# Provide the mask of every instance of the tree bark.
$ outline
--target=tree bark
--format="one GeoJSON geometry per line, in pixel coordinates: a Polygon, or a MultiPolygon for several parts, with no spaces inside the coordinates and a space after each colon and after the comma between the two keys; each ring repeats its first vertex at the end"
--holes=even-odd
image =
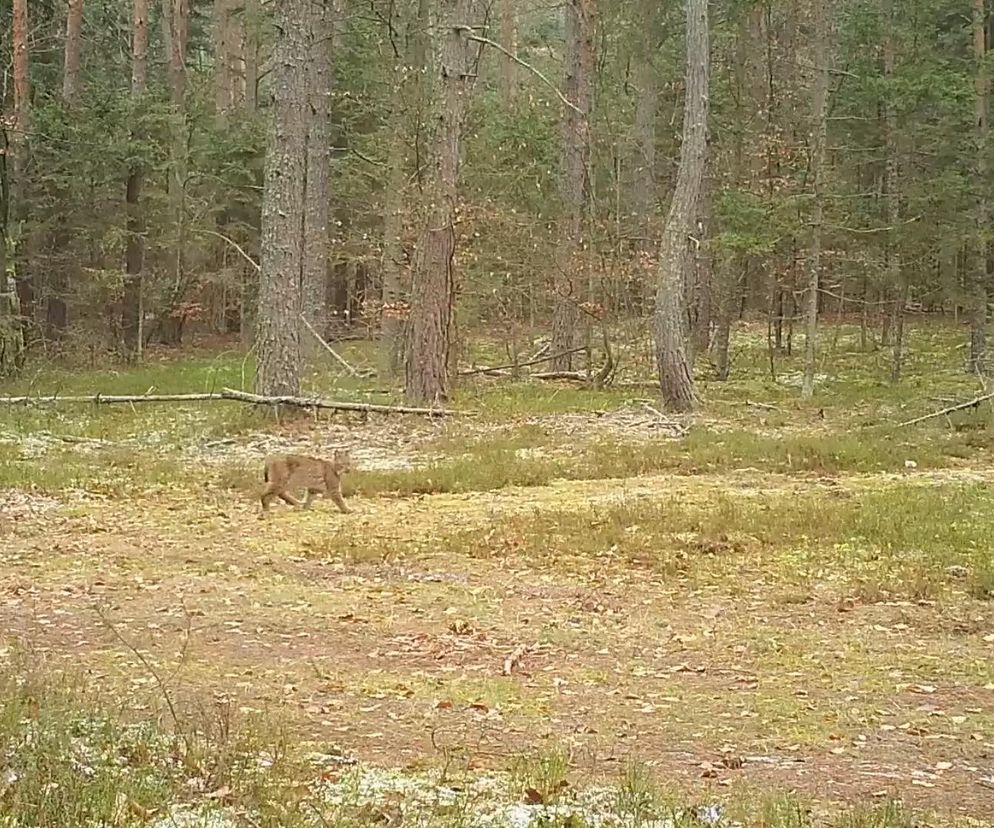
{"type": "Polygon", "coordinates": [[[576,343],[581,315],[580,306],[582,299],[576,279],[583,269],[587,242],[585,235],[589,197],[590,117],[592,106],[594,60],[594,0],[568,0],[564,6],[565,58],[565,96],[576,108],[563,105],[561,125],[561,152],[560,191],[562,207],[555,277],[555,304],[552,331],[552,350],[561,355],[550,366],[552,371],[572,370],[572,354],[576,343]]]}
{"type": "MultiPolygon", "coordinates": [[[[126,354],[136,358],[141,356],[143,337],[143,305],[142,300],[144,260],[144,213],[141,203],[144,175],[143,165],[140,160],[134,160],[126,182],[127,238],[125,257],[126,273],[122,303],[121,326],[126,354]]],[[[139,125],[142,103],[147,87],[148,29],[148,0],[134,0],[132,23],[132,64],[131,99],[133,123],[131,133],[132,140],[138,142],[142,136],[139,125]]]]}
{"type": "MultiPolygon", "coordinates": [[[[333,27],[338,25],[337,12],[330,2],[312,5],[309,28],[307,158],[305,191],[302,281],[302,310],[305,317],[316,330],[324,330],[323,314],[328,276],[329,241],[330,157],[332,70],[332,41],[333,27]]],[[[307,353],[313,353],[312,349],[306,348],[307,353]]]]}
{"type": "Polygon", "coordinates": [[[802,386],[802,398],[813,397],[816,366],[816,346],[819,284],[820,278],[824,216],[824,172],[826,156],[828,99],[830,73],[829,60],[829,40],[831,33],[828,4],[831,0],[814,0],[814,76],[812,92],[812,142],[810,162],[810,174],[812,181],[812,204],[811,235],[807,266],[807,284],[804,303],[805,331],[805,347],[802,386]]]}
{"type": "Polygon", "coordinates": [[[462,127],[473,74],[473,48],[469,37],[475,4],[472,0],[440,0],[442,26],[441,63],[441,106],[430,159],[431,168],[426,174],[424,199],[426,208],[413,270],[411,309],[405,361],[405,393],[410,400],[435,403],[448,399],[448,365],[452,318],[455,296],[454,258],[456,238],[456,222],[462,127]]]}
{"type": "Polygon", "coordinates": [[[687,0],[686,40],[687,62],[684,117],[680,160],[673,197],[660,245],[654,325],[655,348],[660,389],[664,406],[673,411],[690,411],[698,403],[691,366],[687,353],[688,337],[685,283],[691,264],[690,238],[694,232],[706,161],[709,102],[710,56],[707,0],[687,0]]]}
{"type": "Polygon", "coordinates": [[[898,138],[896,109],[893,102],[894,93],[892,87],[895,69],[895,55],[894,28],[897,23],[892,0],[883,0],[883,73],[886,84],[883,103],[886,159],[885,164],[885,184],[888,233],[885,253],[886,261],[887,283],[892,285],[896,295],[894,306],[894,340],[891,365],[891,382],[900,382],[905,356],[905,337],[904,314],[907,301],[907,286],[903,275],[898,238],[899,212],[899,179],[898,138]]]}
{"type": "Polygon", "coordinates": [[[186,289],[185,263],[186,235],[185,214],[185,193],[187,169],[187,150],[188,130],[186,114],[186,60],[189,20],[189,0],[162,0],[162,33],[164,49],[166,55],[171,107],[169,166],[167,175],[170,219],[173,227],[172,246],[172,281],[166,314],[161,330],[163,343],[179,346],[182,337],[183,317],[177,310],[186,289]]]}
{"type": "Polygon", "coordinates": [[[67,102],[72,102],[78,97],[80,86],[81,52],[81,35],[84,5],[82,0],[69,0],[67,9],[66,36],[64,55],[63,100],[67,102]]]}
{"type": "Polygon", "coordinates": [[[275,0],[276,40],[273,53],[272,118],[266,157],[262,221],[261,267],[256,328],[257,363],[255,389],[262,395],[298,395],[300,390],[301,287],[303,270],[307,142],[308,64],[309,50],[308,24],[310,0],[275,0]]]}
{"type": "Polygon", "coordinates": [[[656,180],[656,131],[660,85],[659,71],[654,60],[662,38],[662,10],[658,3],[648,2],[641,5],[646,18],[643,22],[643,38],[639,63],[636,68],[636,102],[634,132],[634,156],[631,163],[632,183],[632,207],[637,238],[634,248],[637,257],[634,282],[629,289],[630,302],[639,314],[645,311],[647,285],[643,274],[647,272],[647,265],[654,255],[653,227],[657,201],[656,180]]]}
{"type": "MultiPolygon", "coordinates": [[[[28,181],[27,172],[30,149],[29,137],[31,126],[29,63],[29,21],[27,0],[13,0],[12,11],[12,65],[14,94],[13,123],[10,133],[9,151],[12,161],[13,180],[10,192],[16,229],[22,227],[27,216],[28,181]]],[[[23,253],[24,240],[19,229],[14,236],[7,237],[11,244],[10,252],[14,266],[11,272],[17,274],[15,285],[23,319],[32,320],[34,313],[34,279],[28,271],[28,259],[23,253]]]]}
{"type": "MultiPolygon", "coordinates": [[[[516,55],[518,51],[518,32],[516,0],[500,0],[500,21],[501,45],[509,52],[516,55]]],[[[500,67],[499,82],[500,96],[504,105],[508,110],[512,110],[516,102],[518,89],[519,67],[514,61],[502,55],[498,58],[500,67]]]]}
{"type": "Polygon", "coordinates": [[[986,56],[988,48],[987,35],[989,16],[986,0],[974,0],[973,27],[973,40],[975,64],[975,122],[977,147],[976,166],[979,184],[976,208],[976,258],[972,264],[973,276],[969,300],[971,329],[969,357],[967,367],[968,372],[982,375],[987,373],[987,335],[990,252],[987,237],[990,212],[986,189],[990,80],[986,65],[986,56]]]}

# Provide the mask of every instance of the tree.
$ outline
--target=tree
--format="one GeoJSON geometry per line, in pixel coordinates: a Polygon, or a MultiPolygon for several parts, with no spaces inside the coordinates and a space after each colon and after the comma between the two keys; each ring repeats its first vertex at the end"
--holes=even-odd
{"type": "Polygon", "coordinates": [[[972,246],[976,252],[972,263],[971,292],[969,299],[971,334],[967,369],[970,373],[983,374],[987,373],[987,341],[988,295],[991,265],[990,245],[988,240],[990,213],[987,191],[987,158],[988,146],[990,81],[986,58],[988,48],[987,35],[989,21],[988,0],[974,0],[973,19],[973,36],[975,68],[976,179],[978,183],[976,201],[976,236],[972,246]]]}
{"type": "Polygon", "coordinates": [[[905,355],[905,308],[908,297],[908,287],[902,271],[900,247],[898,242],[899,204],[899,172],[897,115],[893,85],[896,58],[895,29],[897,22],[894,12],[893,0],[882,0],[883,41],[883,73],[886,84],[883,104],[885,140],[885,185],[887,225],[885,257],[888,283],[896,288],[894,338],[891,367],[891,382],[900,381],[905,355]]]}
{"type": "Polygon", "coordinates": [[[594,0],[568,0],[564,6],[565,56],[565,95],[570,104],[563,107],[561,125],[560,195],[562,204],[562,216],[560,220],[558,252],[555,264],[555,304],[552,331],[552,349],[556,357],[550,365],[555,372],[572,368],[572,351],[575,347],[581,312],[581,297],[577,284],[578,271],[583,268],[584,252],[588,240],[584,231],[588,216],[590,147],[590,120],[592,105],[594,61],[594,0]]]}
{"type": "Polygon", "coordinates": [[[423,194],[425,207],[412,277],[411,308],[405,362],[405,393],[410,400],[433,403],[448,399],[448,368],[451,327],[455,296],[454,258],[456,249],[457,204],[463,120],[474,73],[472,30],[475,3],[471,0],[440,0],[442,26],[440,71],[441,89],[436,127],[423,194]]]}
{"type": "Polygon", "coordinates": [[[8,268],[16,263],[15,270],[11,270],[8,278],[16,281],[16,287],[22,318],[28,321],[34,314],[34,282],[30,272],[30,264],[22,248],[25,221],[28,207],[28,184],[27,175],[30,146],[28,138],[31,127],[31,90],[29,72],[29,21],[27,0],[14,0],[12,7],[12,53],[14,97],[12,139],[9,146],[9,152],[13,162],[13,185],[10,189],[10,198],[14,207],[14,225],[13,232],[8,224],[8,268]]]}
{"type": "Polygon", "coordinates": [[[691,237],[694,230],[706,162],[709,100],[710,59],[707,0],[686,0],[686,44],[687,66],[683,129],[677,180],[660,246],[655,310],[653,328],[658,375],[664,406],[675,411],[688,411],[696,405],[697,398],[691,366],[687,354],[687,314],[685,285],[691,262],[691,237]]]}
{"type": "Polygon", "coordinates": [[[802,396],[809,399],[813,396],[816,365],[816,346],[819,286],[822,255],[822,239],[824,220],[824,186],[826,154],[829,80],[830,76],[829,47],[830,30],[828,0],[814,0],[814,35],[813,49],[815,66],[812,90],[812,139],[810,157],[811,194],[812,210],[810,242],[807,265],[807,286],[805,294],[805,345],[802,396]]]}
{"type": "Polygon", "coordinates": [[[332,90],[332,32],[339,10],[331,8],[331,2],[314,4],[310,16],[308,67],[308,122],[305,202],[304,209],[302,291],[302,309],[306,319],[316,329],[323,329],[320,318],[325,305],[325,296],[328,277],[330,172],[330,101],[332,90]]]}
{"type": "Polygon", "coordinates": [[[306,112],[308,102],[310,41],[309,34],[310,0],[275,0],[276,41],[273,49],[271,100],[272,117],[266,159],[261,236],[261,264],[256,331],[257,363],[255,386],[257,393],[265,395],[297,395],[300,390],[301,285],[304,259],[303,229],[305,221],[305,200],[308,124],[306,112]]]}
{"type": "Polygon", "coordinates": [[[84,5],[83,0],[69,0],[67,10],[65,49],[64,56],[63,93],[63,99],[68,102],[74,101],[78,95],[80,82],[81,58],[81,35],[84,5]]]}
{"type": "MultiPolygon", "coordinates": [[[[125,260],[126,273],[123,292],[121,325],[126,353],[132,357],[140,357],[143,343],[144,221],[141,200],[144,178],[144,167],[136,152],[126,181],[127,233],[125,260]]],[[[141,139],[141,112],[147,88],[148,33],[148,0],[133,0],[132,31],[132,67],[131,84],[132,126],[131,133],[133,142],[141,139]]]]}

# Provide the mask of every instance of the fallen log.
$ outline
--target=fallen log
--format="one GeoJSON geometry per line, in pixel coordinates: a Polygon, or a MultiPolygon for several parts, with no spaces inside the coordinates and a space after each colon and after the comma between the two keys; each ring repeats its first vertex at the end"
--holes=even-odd
{"type": "Polygon", "coordinates": [[[154,394],[122,395],[96,394],[90,395],[0,396],[0,405],[57,404],[96,404],[101,405],[155,403],[176,403],[225,400],[257,405],[286,406],[311,409],[322,409],[389,414],[406,414],[437,417],[458,415],[467,413],[444,409],[339,401],[316,397],[268,396],[225,388],[220,392],[191,393],[187,394],[154,394]]]}
{"type": "Polygon", "coordinates": [[[391,414],[407,414],[429,416],[453,416],[467,413],[447,409],[429,408],[381,404],[337,401],[314,397],[310,398],[289,396],[265,396],[232,389],[224,388],[219,396],[223,399],[234,400],[242,402],[263,405],[285,405],[294,407],[391,414]]]}

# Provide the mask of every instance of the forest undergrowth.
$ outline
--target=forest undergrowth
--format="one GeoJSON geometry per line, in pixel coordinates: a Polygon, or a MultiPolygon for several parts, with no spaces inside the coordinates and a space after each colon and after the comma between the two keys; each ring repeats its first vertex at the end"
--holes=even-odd
{"type": "MultiPolygon", "coordinates": [[[[985,393],[962,369],[955,331],[924,326],[911,332],[903,383],[887,383],[887,352],[860,353],[853,329],[841,329],[823,357],[815,400],[799,400],[795,358],[780,354],[772,379],[762,337],[746,328],[737,336],[735,380],[702,384],[704,406],[690,417],[662,415],[651,392],[633,385],[597,391],[560,383],[475,379],[462,383],[450,406],[466,414],[439,421],[405,417],[274,416],[234,404],[18,407],[0,409],[0,664],[0,813],[9,825],[391,825],[424,821],[444,825],[644,825],[881,826],[985,824],[994,790],[994,578],[990,403],[906,427],[905,421],[985,393]],[[346,487],[353,514],[341,516],[325,501],[306,513],[278,507],[263,520],[256,499],[264,453],[349,445],[360,467],[346,487]]],[[[112,371],[48,369],[5,386],[4,393],[166,393],[242,386],[243,356],[203,351],[112,371]]],[[[343,380],[317,365],[311,389],[340,399],[390,401],[393,393],[374,380],[343,380]]],[[[376,360],[359,342],[342,352],[356,366],[376,360]]],[[[491,365],[500,355],[484,342],[468,361],[491,365]]]]}

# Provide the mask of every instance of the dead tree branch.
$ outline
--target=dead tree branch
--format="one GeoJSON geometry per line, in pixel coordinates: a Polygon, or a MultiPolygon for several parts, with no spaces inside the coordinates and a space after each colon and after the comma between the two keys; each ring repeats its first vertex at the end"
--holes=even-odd
{"type": "Polygon", "coordinates": [[[898,428],[912,425],[950,414],[951,413],[973,407],[977,407],[981,403],[994,398],[994,393],[988,393],[965,402],[960,403],[929,414],[918,417],[898,424],[898,428]]]}

